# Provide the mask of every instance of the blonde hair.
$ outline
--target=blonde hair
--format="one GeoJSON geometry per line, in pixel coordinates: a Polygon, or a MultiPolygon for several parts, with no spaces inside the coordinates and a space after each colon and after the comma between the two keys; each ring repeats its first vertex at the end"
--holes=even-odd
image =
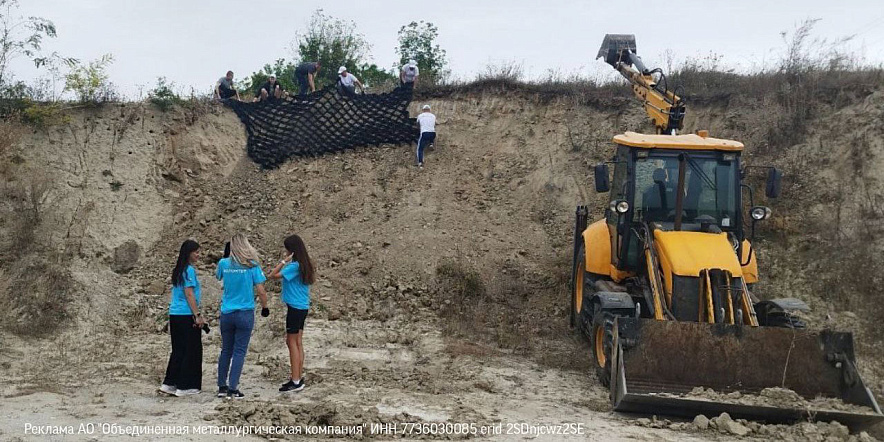
{"type": "Polygon", "coordinates": [[[259,265],[260,261],[257,251],[252,247],[245,235],[241,233],[237,233],[231,238],[230,249],[231,255],[236,262],[243,266],[250,268],[259,265]]]}

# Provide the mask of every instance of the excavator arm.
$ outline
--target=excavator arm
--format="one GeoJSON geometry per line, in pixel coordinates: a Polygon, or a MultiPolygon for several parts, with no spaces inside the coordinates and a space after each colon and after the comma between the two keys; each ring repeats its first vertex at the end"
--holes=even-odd
{"type": "Polygon", "coordinates": [[[603,58],[625,78],[629,81],[636,96],[643,102],[645,109],[655,126],[658,134],[668,134],[675,135],[677,131],[682,129],[685,112],[684,101],[665,85],[665,77],[661,69],[648,70],[636,52],[635,35],[625,34],[607,34],[596,58],[603,58]],[[663,80],[663,87],[655,76],[663,80]]]}

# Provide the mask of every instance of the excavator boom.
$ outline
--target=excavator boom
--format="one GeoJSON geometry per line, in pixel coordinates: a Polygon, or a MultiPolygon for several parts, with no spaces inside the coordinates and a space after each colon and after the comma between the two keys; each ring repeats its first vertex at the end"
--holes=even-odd
{"type": "Polygon", "coordinates": [[[674,135],[683,128],[683,121],[685,113],[684,101],[665,85],[665,76],[660,69],[648,70],[638,55],[634,35],[628,34],[607,34],[598,53],[597,58],[602,58],[630,82],[636,96],[642,101],[649,116],[653,121],[658,134],[665,134],[674,135]],[[660,85],[653,75],[657,74],[664,84],[660,85]]]}

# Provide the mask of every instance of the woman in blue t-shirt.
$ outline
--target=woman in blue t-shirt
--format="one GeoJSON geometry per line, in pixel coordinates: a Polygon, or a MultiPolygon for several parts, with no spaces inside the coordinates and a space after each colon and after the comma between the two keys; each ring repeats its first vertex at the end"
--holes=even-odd
{"type": "Polygon", "coordinates": [[[309,307],[309,286],[315,282],[315,273],[313,264],[309,257],[304,243],[298,235],[292,235],[284,239],[285,255],[271,273],[271,279],[282,279],[282,301],[287,305],[286,328],[286,341],[289,351],[291,367],[291,375],[290,380],[281,386],[279,391],[283,392],[292,391],[301,391],[304,387],[303,367],[304,353],[302,342],[303,330],[309,307]]]}
{"type": "Polygon", "coordinates": [[[269,314],[266,294],[263,284],[266,278],[260,266],[258,255],[243,234],[238,233],[230,240],[230,256],[219,261],[216,273],[216,277],[223,282],[220,324],[222,339],[222,349],[218,363],[218,397],[243,398],[244,394],[239,391],[239,381],[254,324],[255,294],[259,297],[262,308],[261,315],[266,318],[269,314]]]}
{"type": "Polygon", "coordinates": [[[171,301],[169,307],[169,325],[172,348],[164,379],[159,391],[170,395],[181,396],[197,394],[201,391],[202,361],[202,348],[200,332],[205,323],[200,313],[200,284],[193,266],[198,260],[200,255],[200,246],[196,241],[186,240],[181,246],[176,264],[172,272],[172,280],[171,301]]]}

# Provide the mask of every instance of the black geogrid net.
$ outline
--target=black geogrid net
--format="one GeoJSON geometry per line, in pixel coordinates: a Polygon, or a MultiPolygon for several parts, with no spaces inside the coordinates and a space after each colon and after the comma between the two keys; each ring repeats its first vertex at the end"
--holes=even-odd
{"type": "Polygon", "coordinates": [[[252,160],[266,168],[276,167],[293,156],[316,156],[363,146],[414,142],[418,134],[415,118],[409,118],[408,107],[412,98],[412,90],[404,88],[398,88],[389,93],[356,95],[350,98],[343,97],[334,88],[327,88],[303,97],[292,96],[270,101],[251,103],[232,100],[227,103],[236,113],[246,127],[248,135],[247,151],[252,160]]]}

